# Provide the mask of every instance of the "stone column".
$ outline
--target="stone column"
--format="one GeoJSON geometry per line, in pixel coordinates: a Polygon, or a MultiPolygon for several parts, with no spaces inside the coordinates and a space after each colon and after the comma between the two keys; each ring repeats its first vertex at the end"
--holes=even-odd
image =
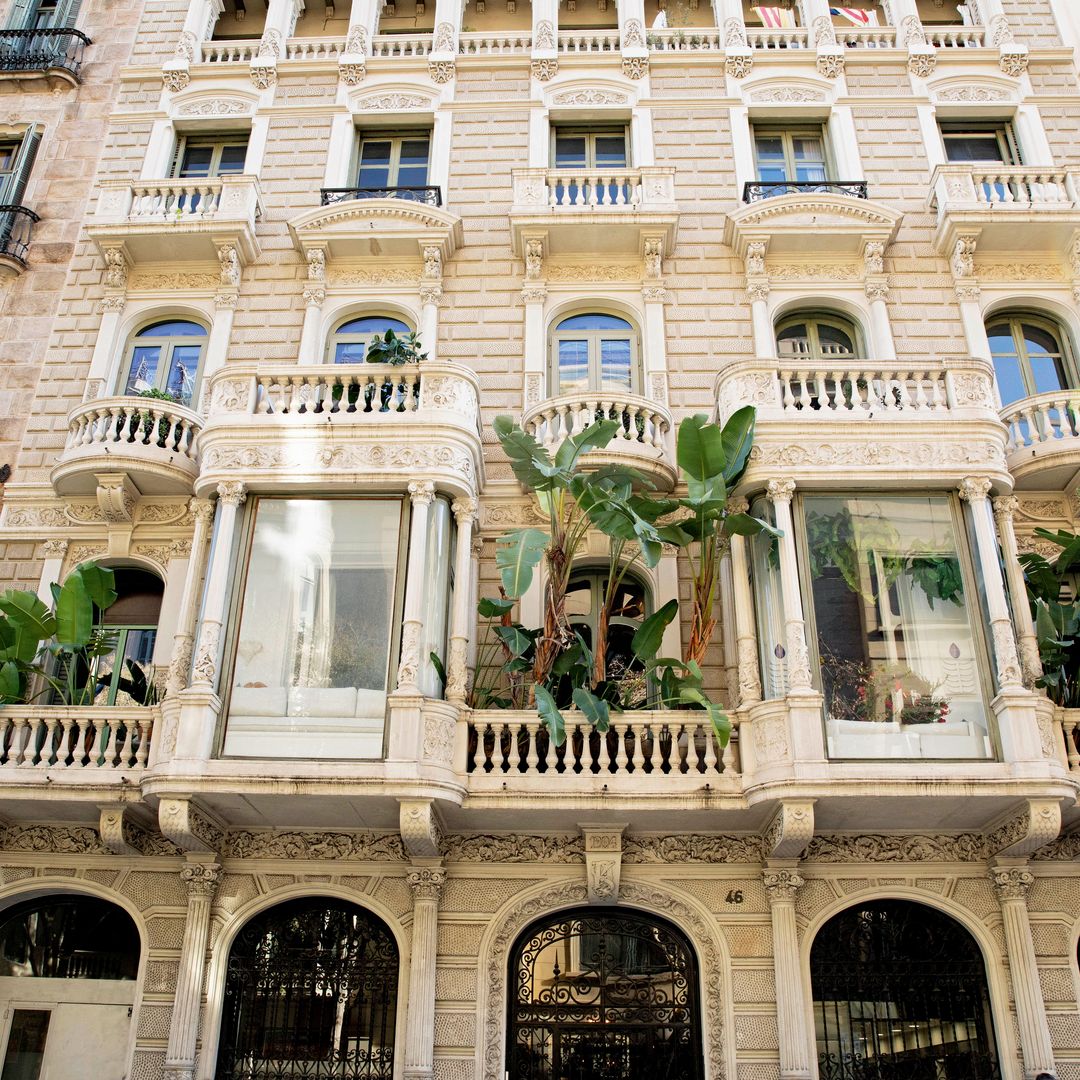
{"type": "Polygon", "coordinates": [[[1022,567],[1018,560],[1018,550],[1013,518],[1020,502],[1015,496],[1004,496],[992,499],[993,510],[1001,543],[1005,572],[1009,587],[1009,599],[1019,647],[1021,667],[1025,685],[1032,687],[1043,674],[1037,639],[1033,628],[1022,567]]]}
{"type": "Polygon", "coordinates": [[[427,588],[426,565],[429,507],[435,496],[433,481],[413,481],[407,486],[412,510],[401,644],[397,685],[397,690],[418,694],[417,676],[421,662],[420,651],[427,588]]]}
{"type": "Polygon", "coordinates": [[[548,81],[558,72],[557,44],[559,7],[558,0],[534,0],[532,7],[532,41],[531,64],[533,76],[541,81],[548,81]]]}
{"type": "Polygon", "coordinates": [[[458,42],[464,6],[459,0],[435,0],[435,24],[431,52],[428,58],[428,72],[433,81],[438,84],[444,84],[453,80],[456,72],[455,62],[458,49],[458,42]]]}
{"type": "Polygon", "coordinates": [[[193,1080],[195,1074],[197,1037],[209,931],[211,905],[220,877],[221,869],[218,863],[191,861],[181,869],[180,876],[188,891],[187,913],[163,1075],[163,1080],[193,1080]]]}
{"type": "Polygon", "coordinates": [[[874,353],[879,360],[895,363],[897,356],[886,303],[889,292],[888,280],[884,270],[884,259],[885,243],[878,241],[870,241],[864,247],[864,291],[870,306],[874,353]]]}
{"type": "Polygon", "coordinates": [[[166,686],[167,691],[166,702],[186,687],[192,656],[192,650],[198,602],[203,579],[206,569],[206,561],[209,549],[210,526],[214,515],[214,505],[211,500],[192,498],[188,504],[195,521],[186,578],[180,603],[176,631],[174,636],[172,654],[166,686]]]}
{"type": "Polygon", "coordinates": [[[63,564],[68,550],[68,541],[54,538],[43,542],[42,546],[44,553],[37,595],[42,602],[51,607],[53,603],[51,584],[60,583],[63,564]]]}
{"type": "Polygon", "coordinates": [[[631,79],[640,79],[645,77],[649,70],[649,59],[644,18],[644,0],[618,0],[617,11],[622,58],[622,74],[631,79]]]}
{"type": "Polygon", "coordinates": [[[762,700],[762,690],[756,632],[756,624],[747,553],[747,538],[735,534],[731,539],[731,553],[734,601],[739,697],[739,707],[753,704],[762,700]]]}
{"type": "Polygon", "coordinates": [[[983,477],[967,477],[959,485],[960,498],[970,504],[977,545],[977,556],[982,574],[990,623],[998,684],[1001,689],[1022,687],[1022,678],[1013,629],[1000,568],[998,547],[993,533],[988,502],[991,481],[983,477]]]}
{"type": "Polygon", "coordinates": [[[443,296],[442,283],[442,264],[440,248],[436,245],[422,245],[422,252],[424,267],[420,288],[420,297],[422,308],[419,334],[423,349],[431,362],[437,358],[439,305],[443,296]]]}
{"type": "Polygon", "coordinates": [[[737,638],[735,623],[733,566],[731,550],[733,537],[721,536],[718,541],[719,559],[717,585],[721,610],[721,637],[723,650],[726,694],[725,701],[732,709],[736,706],[738,679],[737,638]]]}
{"type": "Polygon", "coordinates": [[[748,244],[745,259],[747,282],[747,293],[751,306],[755,356],[759,358],[776,358],[775,334],[768,307],[768,298],[770,291],[766,265],[767,242],[763,241],[754,241],[748,244]]]}
{"type": "Polygon", "coordinates": [[[407,1080],[430,1080],[433,1076],[433,1056],[438,914],[439,902],[446,875],[440,865],[415,865],[406,878],[413,895],[413,913],[408,1002],[405,1039],[404,1076],[407,1080]]]}
{"type": "Polygon", "coordinates": [[[446,700],[464,705],[466,695],[468,673],[467,669],[469,645],[476,607],[470,604],[472,597],[472,530],[477,514],[477,501],[471,497],[453,500],[452,507],[457,527],[455,563],[454,601],[451,617],[446,693],[446,700]]]}
{"type": "Polygon", "coordinates": [[[258,89],[264,90],[274,86],[277,78],[277,61],[285,58],[287,40],[291,37],[298,18],[305,7],[304,0],[268,0],[266,18],[257,56],[251,62],[250,73],[253,84],[258,89]]]}
{"type": "Polygon", "coordinates": [[[1038,968],[1027,907],[1027,896],[1035,877],[1026,867],[1026,862],[1012,864],[998,863],[991,869],[990,875],[1001,906],[1007,953],[1019,1032],[1025,1080],[1034,1080],[1041,1073],[1056,1074],[1051,1038],[1038,975],[1038,968]]]}
{"type": "Polygon", "coordinates": [[[378,17],[381,4],[376,0],[352,0],[349,25],[346,38],[345,50],[339,58],[339,78],[347,85],[358,85],[366,76],[366,59],[369,54],[371,39],[377,32],[378,17]]]}
{"type": "Polygon", "coordinates": [[[523,237],[525,264],[525,282],[520,292],[525,309],[524,332],[524,370],[525,374],[524,407],[526,411],[538,404],[546,397],[554,397],[557,390],[556,386],[545,387],[545,372],[548,368],[544,316],[544,311],[548,293],[543,276],[544,270],[543,264],[546,250],[546,236],[523,237]]]}
{"type": "Polygon", "coordinates": [[[785,622],[786,662],[790,694],[813,693],[804,614],[801,600],[791,505],[795,487],[795,481],[787,478],[770,480],[767,486],[768,497],[773,502],[776,527],[782,534],[779,543],[779,558],[785,622]]]}
{"type": "Polygon", "coordinates": [[[175,92],[186,88],[190,80],[190,64],[201,59],[199,45],[210,38],[215,24],[224,9],[223,0],[191,0],[185,18],[184,24],[172,58],[163,65],[163,81],[166,89],[175,92]]]}
{"type": "Polygon", "coordinates": [[[321,248],[312,248],[305,251],[308,271],[303,293],[305,312],[301,333],[298,359],[301,365],[311,365],[320,363],[324,343],[320,338],[321,310],[326,297],[326,251],[321,248]]]}
{"type": "Polygon", "coordinates": [[[801,968],[795,910],[796,893],[805,882],[794,866],[769,863],[762,874],[771,916],[779,1036],[780,1080],[808,1080],[812,1076],[810,1058],[810,1037],[807,1025],[808,1005],[805,998],[801,968]]]}
{"type": "MultiPolygon", "coordinates": [[[[479,601],[480,585],[480,561],[482,553],[483,541],[478,532],[474,531],[471,542],[469,608],[470,617],[475,620],[479,601]]],[[[468,680],[471,685],[474,680],[479,649],[479,632],[474,632],[469,635],[467,650],[468,680]]]]}
{"type": "Polygon", "coordinates": [[[807,25],[811,32],[811,43],[817,50],[817,68],[820,75],[827,78],[835,78],[844,75],[844,49],[838,42],[831,20],[829,0],[802,0],[807,25]]]}

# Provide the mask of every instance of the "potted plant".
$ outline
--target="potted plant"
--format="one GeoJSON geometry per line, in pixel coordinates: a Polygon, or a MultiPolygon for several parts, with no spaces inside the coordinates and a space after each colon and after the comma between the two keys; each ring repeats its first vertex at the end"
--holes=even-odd
{"type": "MultiPolygon", "coordinates": [[[[396,367],[419,363],[427,359],[427,354],[422,350],[419,336],[414,330],[400,336],[391,329],[387,329],[383,336],[373,335],[368,345],[365,357],[366,363],[381,364],[396,367]]],[[[405,411],[405,399],[406,385],[403,379],[396,382],[391,378],[385,380],[379,388],[380,396],[380,412],[391,411],[391,400],[395,393],[403,395],[394,411],[405,411]]],[[[367,390],[365,401],[365,411],[370,411],[375,391],[372,387],[367,390]]],[[[340,399],[341,387],[334,387],[334,402],[340,399]]],[[[413,386],[413,397],[419,396],[419,382],[413,386]]],[[[354,404],[355,398],[350,396],[349,405],[354,404]]]]}

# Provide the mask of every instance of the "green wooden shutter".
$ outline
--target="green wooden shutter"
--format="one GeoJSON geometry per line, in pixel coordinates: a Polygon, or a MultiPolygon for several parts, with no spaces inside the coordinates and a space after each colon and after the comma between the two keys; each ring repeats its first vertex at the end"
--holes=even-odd
{"type": "Polygon", "coordinates": [[[32,27],[36,14],[37,5],[36,0],[13,0],[6,24],[6,29],[23,29],[32,27]]]}
{"type": "Polygon", "coordinates": [[[12,172],[4,185],[6,189],[0,195],[0,202],[10,205],[21,205],[29,181],[41,136],[41,132],[36,125],[30,125],[24,134],[12,172]]]}
{"type": "Polygon", "coordinates": [[[52,25],[57,28],[73,28],[80,10],[81,0],[58,0],[54,20],[52,25]]]}

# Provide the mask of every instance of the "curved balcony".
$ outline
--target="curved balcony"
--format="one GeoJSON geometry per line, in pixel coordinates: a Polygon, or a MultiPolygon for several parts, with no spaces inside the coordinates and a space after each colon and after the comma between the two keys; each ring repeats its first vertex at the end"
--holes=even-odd
{"type": "Polygon", "coordinates": [[[83,33],[73,28],[9,29],[0,30],[0,79],[54,78],[74,86],[79,84],[85,48],[93,42],[83,33]]]}
{"type": "Polygon", "coordinates": [[[9,204],[0,206],[0,271],[18,276],[26,267],[26,260],[30,242],[32,225],[40,220],[37,214],[23,206],[9,204]]]}
{"type": "Polygon", "coordinates": [[[662,490],[672,490],[677,477],[673,446],[673,420],[668,408],[642,397],[628,394],[582,392],[552,398],[530,408],[523,414],[522,427],[553,454],[567,437],[579,432],[598,419],[608,418],[620,421],[621,427],[606,448],[586,454],[585,461],[595,466],[618,463],[634,467],[644,473],[662,490]]]}
{"type": "Polygon", "coordinates": [[[57,495],[66,496],[93,494],[98,486],[97,475],[125,473],[141,495],[190,494],[198,469],[196,438],[203,422],[195,412],[180,405],[151,398],[114,397],[94,400],[77,406],[68,416],[69,434],[65,447],[52,471],[51,480],[57,495]]]}
{"type": "Polygon", "coordinates": [[[1001,419],[1008,430],[1007,462],[1018,489],[1073,490],[1080,482],[1080,390],[1070,389],[1029,397],[1010,404],[1001,410],[1001,419]]]}

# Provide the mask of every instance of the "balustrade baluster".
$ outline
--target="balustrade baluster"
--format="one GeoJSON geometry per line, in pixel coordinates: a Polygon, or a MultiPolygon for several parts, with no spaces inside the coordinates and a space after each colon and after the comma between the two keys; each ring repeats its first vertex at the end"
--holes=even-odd
{"type": "Polygon", "coordinates": [[[42,723],[40,717],[29,717],[27,724],[27,731],[19,763],[20,767],[31,767],[36,764],[38,751],[38,741],[42,723]]]}
{"type": "Polygon", "coordinates": [[[510,736],[510,743],[508,757],[509,771],[514,772],[520,771],[520,766],[522,759],[522,752],[520,736],[522,729],[517,723],[512,723],[508,725],[510,736]]]}
{"type": "Polygon", "coordinates": [[[53,717],[48,717],[44,722],[44,731],[37,763],[37,768],[47,768],[52,764],[54,748],[53,742],[58,720],[53,717]]]}
{"type": "Polygon", "coordinates": [[[1076,733],[1078,725],[1077,721],[1071,718],[1063,720],[1063,732],[1065,740],[1067,758],[1070,771],[1075,772],[1080,771],[1080,749],[1077,745],[1076,733]]]}
{"type": "Polygon", "coordinates": [[[530,721],[527,726],[529,751],[527,759],[527,771],[531,773],[537,773],[540,763],[539,748],[539,737],[540,725],[539,721],[530,721]]]}
{"type": "Polygon", "coordinates": [[[633,740],[633,748],[630,760],[630,765],[634,774],[639,774],[643,771],[645,762],[644,744],[646,725],[639,720],[630,725],[630,730],[633,740]]]}
{"type": "Polygon", "coordinates": [[[11,737],[12,741],[8,756],[8,764],[18,767],[23,765],[26,754],[26,749],[30,740],[31,729],[26,717],[16,717],[14,721],[14,730],[11,737]]]}
{"type": "Polygon", "coordinates": [[[613,725],[615,736],[614,740],[615,750],[613,761],[614,767],[613,771],[620,774],[625,772],[628,759],[626,742],[629,723],[624,722],[613,725]]]}
{"type": "Polygon", "coordinates": [[[591,735],[595,734],[598,742],[598,748],[596,758],[596,762],[599,773],[609,773],[611,763],[609,741],[608,733],[598,733],[595,728],[591,727],[587,729],[591,735]]]}
{"type": "Polygon", "coordinates": [[[575,176],[572,182],[576,190],[575,196],[573,199],[573,205],[581,206],[586,204],[586,186],[589,180],[588,176],[575,176]]]}
{"type": "Polygon", "coordinates": [[[717,752],[716,737],[711,722],[701,724],[704,733],[705,741],[705,769],[708,773],[717,771],[718,756],[717,752]]]}
{"type": "Polygon", "coordinates": [[[138,746],[134,761],[135,766],[139,768],[145,768],[147,762],[153,731],[153,717],[144,720],[140,719],[138,723],[138,746]]]}
{"type": "Polygon", "coordinates": [[[796,372],[796,377],[799,385],[798,402],[801,409],[805,411],[809,409],[811,405],[811,397],[808,384],[809,378],[809,371],[805,370],[796,372]]]}
{"type": "Polygon", "coordinates": [[[793,371],[785,370],[780,372],[780,376],[782,391],[782,403],[784,410],[789,410],[793,409],[795,402],[792,386],[793,371]]]}
{"type": "Polygon", "coordinates": [[[631,441],[639,441],[638,427],[636,417],[641,410],[639,405],[635,404],[628,404],[625,413],[625,426],[621,434],[624,440],[631,441]]]}
{"type": "Polygon", "coordinates": [[[101,766],[104,761],[104,741],[106,737],[106,720],[95,716],[91,721],[94,734],[93,742],[88,755],[88,765],[95,767],[101,766]]]}

